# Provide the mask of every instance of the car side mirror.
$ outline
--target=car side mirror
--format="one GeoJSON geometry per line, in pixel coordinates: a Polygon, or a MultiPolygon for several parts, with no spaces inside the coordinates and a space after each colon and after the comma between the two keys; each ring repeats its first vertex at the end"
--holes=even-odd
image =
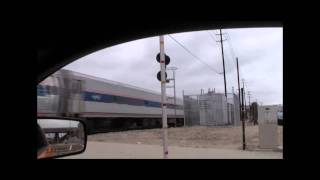
{"type": "Polygon", "coordinates": [[[54,158],[71,155],[78,154],[84,152],[86,148],[87,139],[87,135],[86,128],[84,122],[78,119],[62,118],[38,118],[37,122],[39,127],[38,137],[43,137],[38,139],[38,150],[37,157],[38,159],[49,158],[54,158]]]}

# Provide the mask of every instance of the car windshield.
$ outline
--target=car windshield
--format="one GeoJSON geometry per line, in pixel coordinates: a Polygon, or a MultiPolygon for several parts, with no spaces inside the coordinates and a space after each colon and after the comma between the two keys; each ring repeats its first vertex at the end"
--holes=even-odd
{"type": "Polygon", "coordinates": [[[157,158],[245,158],[261,158],[282,159],[282,126],[278,125],[277,116],[282,116],[282,110],[283,86],[283,28],[243,28],[239,29],[216,29],[170,34],[140,39],[106,48],[87,55],[69,64],[51,75],[37,85],[37,117],[69,117],[82,119],[85,123],[88,134],[87,150],[81,154],[69,156],[63,158],[114,158],[118,159],[127,158],[157,158]],[[267,148],[280,150],[271,152],[261,151],[264,146],[267,148]],[[245,126],[245,136],[243,136],[243,126],[245,126]]]}

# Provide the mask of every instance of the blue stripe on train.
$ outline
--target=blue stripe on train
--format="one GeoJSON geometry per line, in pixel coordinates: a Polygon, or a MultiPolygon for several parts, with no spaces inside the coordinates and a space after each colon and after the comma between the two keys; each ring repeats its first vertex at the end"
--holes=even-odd
{"type": "Polygon", "coordinates": [[[82,96],[85,101],[93,101],[98,102],[111,103],[115,102],[114,97],[111,95],[102,94],[89,92],[84,92],[83,91],[82,96]]]}
{"type": "Polygon", "coordinates": [[[112,103],[125,104],[139,106],[160,107],[160,103],[151,101],[137,99],[126,97],[110,95],[97,93],[89,92],[83,92],[82,95],[85,101],[92,101],[97,102],[112,103]]]}
{"type": "Polygon", "coordinates": [[[38,85],[37,88],[37,96],[45,96],[46,94],[45,88],[41,85],[38,85]]]}
{"type": "MultiPolygon", "coordinates": [[[[118,96],[111,95],[98,93],[85,91],[86,92],[82,92],[82,96],[85,102],[86,101],[100,102],[107,103],[127,104],[129,105],[140,106],[154,107],[159,108],[161,107],[161,103],[159,102],[144,100],[126,97],[118,96]]],[[[37,96],[56,95],[58,94],[57,90],[52,90],[52,89],[57,87],[52,87],[48,86],[38,85],[37,88],[37,96]]],[[[169,104],[167,108],[174,108],[174,105],[169,104]]],[[[181,109],[183,108],[179,106],[181,105],[177,105],[177,109],[181,109]]]]}

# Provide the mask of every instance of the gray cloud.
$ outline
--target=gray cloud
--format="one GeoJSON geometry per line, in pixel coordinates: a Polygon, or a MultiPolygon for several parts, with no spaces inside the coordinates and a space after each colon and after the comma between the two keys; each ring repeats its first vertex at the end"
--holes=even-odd
{"type": "MultiPolygon", "coordinates": [[[[231,36],[231,43],[237,57],[239,57],[240,71],[240,76],[246,80],[248,88],[252,93],[252,100],[257,99],[265,104],[278,104],[282,103],[282,86],[283,82],[282,67],[282,28],[254,28],[249,29],[234,29],[222,30],[231,36]]],[[[79,72],[141,87],[160,92],[160,84],[156,77],[156,73],[160,70],[160,65],[155,59],[156,55],[159,51],[159,37],[152,37],[122,44],[101,50],[86,56],[68,65],[64,68],[79,72]]],[[[172,60],[169,66],[175,66],[179,68],[176,72],[177,91],[177,95],[181,97],[183,89],[187,93],[199,93],[201,89],[216,88],[216,91],[224,92],[223,76],[214,72],[191,56],[170,38],[169,36],[165,36],[165,50],[172,60]]],[[[197,32],[193,32],[174,34],[172,36],[205,62],[218,71],[222,73],[222,68],[221,51],[218,43],[213,40],[204,30],[197,32]]],[[[228,42],[224,42],[227,83],[228,92],[231,92],[232,85],[237,90],[237,77],[235,63],[228,42]]],[[[167,89],[168,95],[173,95],[173,89],[167,89]]],[[[171,77],[171,71],[168,71],[168,76],[171,77]]],[[[213,34],[218,31],[210,31],[213,34]]]]}

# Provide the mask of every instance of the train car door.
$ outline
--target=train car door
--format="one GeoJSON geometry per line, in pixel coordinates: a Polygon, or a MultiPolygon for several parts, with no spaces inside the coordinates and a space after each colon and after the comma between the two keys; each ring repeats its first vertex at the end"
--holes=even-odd
{"type": "Polygon", "coordinates": [[[82,92],[84,84],[83,85],[84,81],[82,80],[76,79],[72,79],[71,84],[71,92],[70,101],[72,108],[72,112],[73,116],[79,117],[82,112],[83,112],[84,108],[84,103],[82,95],[82,92]]]}

